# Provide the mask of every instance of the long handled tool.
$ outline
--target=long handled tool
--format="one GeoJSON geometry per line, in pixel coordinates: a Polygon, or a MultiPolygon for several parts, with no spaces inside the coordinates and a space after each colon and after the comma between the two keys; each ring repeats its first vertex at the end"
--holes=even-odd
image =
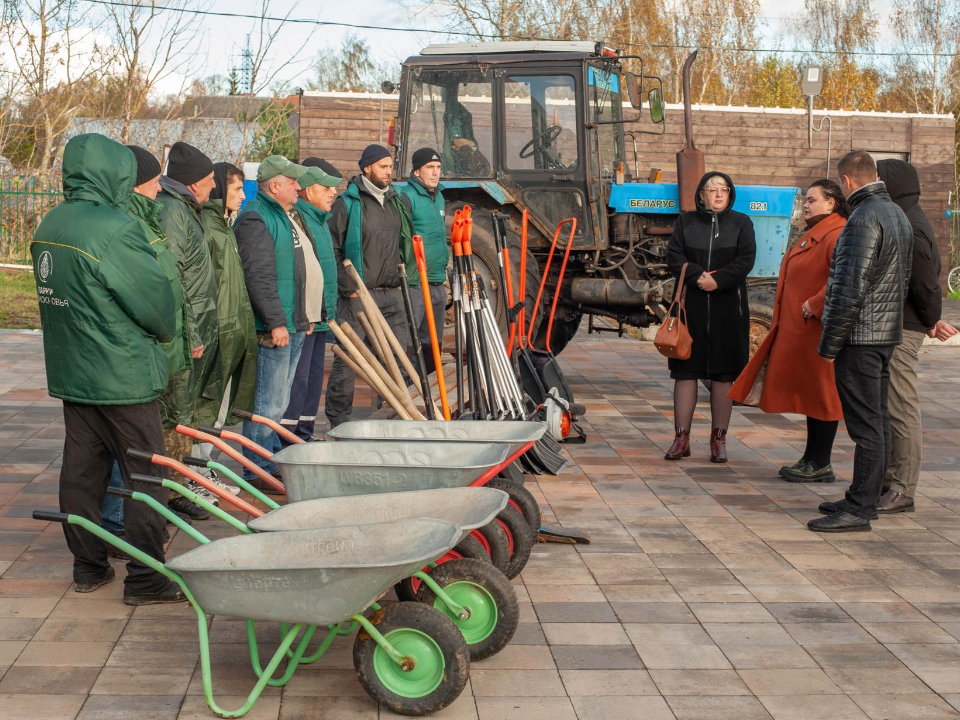
{"type": "MultiPolygon", "coordinates": [[[[417,363],[417,367],[423,392],[425,412],[429,420],[436,420],[428,378],[428,374],[417,327],[415,314],[411,298],[409,285],[403,264],[399,264],[398,269],[401,280],[401,288],[409,326],[411,343],[417,363]]],[[[446,410],[446,398],[444,393],[442,397],[442,403],[446,410]]]]}
{"type": "MultiPolygon", "coordinates": [[[[430,294],[422,236],[414,235],[412,239],[413,247],[424,300],[426,319],[429,331],[435,367],[437,371],[438,387],[444,420],[451,420],[442,365],[440,346],[430,294]]],[[[417,334],[415,330],[411,333],[414,336],[419,360],[423,374],[423,384],[425,391],[429,394],[429,385],[426,378],[426,368],[417,334]]],[[[401,271],[407,304],[409,304],[409,291],[404,273],[401,271]]]]}

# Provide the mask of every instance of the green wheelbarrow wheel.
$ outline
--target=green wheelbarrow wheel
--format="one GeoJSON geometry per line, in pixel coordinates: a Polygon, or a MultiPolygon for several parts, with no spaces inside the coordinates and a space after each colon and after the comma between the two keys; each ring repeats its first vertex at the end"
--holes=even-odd
{"type": "Polygon", "coordinates": [[[386,640],[401,654],[414,661],[412,668],[404,668],[394,662],[369,634],[361,629],[354,644],[353,653],[354,665],[359,681],[369,695],[396,713],[411,716],[427,715],[445,708],[457,699],[465,687],[469,676],[470,658],[466,643],[456,625],[441,612],[421,603],[402,602],[385,606],[368,619],[386,640]]]}
{"type": "Polygon", "coordinates": [[[458,627],[467,643],[472,661],[481,660],[492,656],[504,648],[514,636],[519,623],[519,606],[514,589],[505,576],[491,564],[471,559],[459,559],[442,564],[430,573],[430,578],[440,586],[457,604],[469,609],[470,617],[463,619],[459,618],[431,589],[426,583],[422,583],[417,595],[417,601],[430,605],[447,615],[458,627]]]}

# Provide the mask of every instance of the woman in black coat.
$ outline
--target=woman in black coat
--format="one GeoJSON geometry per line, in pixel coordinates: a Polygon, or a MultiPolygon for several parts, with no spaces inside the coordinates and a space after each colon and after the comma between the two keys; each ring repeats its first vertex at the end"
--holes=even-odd
{"type": "Polygon", "coordinates": [[[732,209],[735,199],[735,188],[729,176],[719,172],[708,172],[702,177],[697,190],[697,211],[682,213],[677,219],[667,252],[668,267],[677,279],[684,264],[688,263],[684,283],[687,288],[686,314],[693,343],[689,360],[669,360],[670,375],[675,381],[674,395],[675,441],[664,457],[673,460],[690,455],[690,429],[697,400],[698,380],[711,379],[711,462],[727,462],[725,438],[732,410],[732,400],[726,395],[749,359],[749,313],[746,279],[755,262],[756,248],[753,224],[749,217],[732,209]]]}

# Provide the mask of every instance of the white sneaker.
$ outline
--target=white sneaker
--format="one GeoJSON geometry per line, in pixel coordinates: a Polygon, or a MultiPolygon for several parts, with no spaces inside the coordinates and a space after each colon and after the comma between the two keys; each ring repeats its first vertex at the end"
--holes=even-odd
{"type": "Polygon", "coordinates": [[[198,472],[204,475],[212,483],[236,496],[240,495],[240,488],[236,486],[227,484],[220,479],[220,475],[214,470],[207,468],[198,468],[198,472]]]}
{"type": "Polygon", "coordinates": [[[205,500],[209,502],[215,506],[219,506],[219,497],[195,481],[189,479],[186,484],[186,488],[205,500]]]}

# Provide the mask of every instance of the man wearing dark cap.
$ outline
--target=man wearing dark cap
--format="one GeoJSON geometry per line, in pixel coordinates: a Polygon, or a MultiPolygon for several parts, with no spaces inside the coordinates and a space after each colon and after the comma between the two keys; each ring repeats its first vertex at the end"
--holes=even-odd
{"type": "MultiPolygon", "coordinates": [[[[327,219],[343,176],[331,163],[312,156],[301,163],[308,170],[299,181],[302,190],[294,208],[308,227],[312,236],[323,279],[323,300],[327,320],[335,320],[337,300],[337,268],[327,219]]],[[[290,401],[280,423],[302,439],[308,441],[312,440],[324,382],[325,350],[328,327],[326,321],[314,325],[313,333],[305,337],[290,396],[290,401]]]]}
{"type": "MultiPolygon", "coordinates": [[[[156,199],[164,206],[160,216],[160,224],[177,264],[185,296],[191,332],[192,370],[189,377],[190,406],[175,409],[185,417],[187,412],[192,420],[183,424],[201,424],[212,425],[216,417],[200,417],[195,410],[200,395],[222,397],[222,382],[218,356],[217,287],[202,220],[202,204],[207,201],[214,186],[212,161],[198,149],[186,143],[177,142],[170,149],[166,175],[160,178],[160,191],[156,199]]],[[[190,453],[192,441],[173,430],[166,430],[167,451],[178,460],[190,453]]],[[[184,506],[193,519],[206,519],[207,513],[191,503],[184,506]]],[[[171,492],[171,502],[180,503],[180,495],[171,492]]],[[[178,482],[186,482],[178,473],[171,474],[178,482]]]]}
{"type": "MultiPolygon", "coordinates": [[[[287,407],[296,370],[305,336],[313,332],[314,324],[323,321],[322,274],[307,225],[294,209],[300,189],[299,181],[307,169],[277,154],[260,163],[257,176],[258,190],[256,198],[245,205],[234,227],[248,294],[253,307],[258,340],[258,368],[253,408],[253,413],[278,421],[287,407]]],[[[280,443],[276,433],[260,424],[244,421],[243,434],[269,450],[279,451],[280,443]]],[[[279,467],[244,448],[244,454],[268,472],[279,476],[279,467]]],[[[276,492],[246,470],[244,476],[262,491],[276,492]]]]}
{"type": "MultiPolygon", "coordinates": [[[[441,157],[433,148],[420,148],[413,153],[410,181],[400,190],[410,200],[414,234],[423,237],[431,304],[437,328],[437,339],[442,342],[442,324],[446,309],[447,296],[445,285],[449,255],[445,224],[445,205],[440,182],[441,170],[441,157]]],[[[412,293],[420,342],[426,348],[430,347],[431,340],[422,293],[412,293]]],[[[433,371],[433,354],[425,351],[424,356],[429,371],[433,371]]]]}
{"type": "MultiPolygon", "coordinates": [[[[387,149],[379,145],[368,145],[359,161],[361,173],[351,179],[346,189],[335,201],[328,221],[338,270],[339,301],[337,311],[338,322],[347,322],[363,337],[362,329],[357,320],[357,314],[362,308],[353,283],[341,264],[346,259],[350,259],[399,342],[407,344],[409,334],[400,286],[399,264],[403,262],[407,267],[408,278],[418,287],[412,256],[412,223],[408,204],[392,186],[393,159],[387,149]]],[[[329,378],[325,404],[325,413],[331,428],[349,420],[352,412],[355,375],[338,356],[334,361],[329,378]]]]}
{"type": "MultiPolygon", "coordinates": [[[[170,250],[159,221],[162,206],[156,199],[160,189],[159,181],[161,174],[160,164],[154,155],[143,147],[128,145],[137,160],[136,178],[128,209],[129,214],[138,220],[145,235],[170,286],[175,304],[176,323],[173,341],[160,343],[167,359],[168,383],[158,398],[162,427],[169,432],[179,423],[192,421],[192,399],[189,392],[188,378],[192,362],[190,351],[190,331],[184,295],[176,262],[170,250]]],[[[107,494],[102,505],[101,527],[121,536],[124,532],[123,517],[123,499],[107,494]]],[[[124,487],[119,465],[114,463],[109,487],[124,487]]],[[[179,495],[169,500],[174,510],[185,514],[183,504],[189,502],[179,495]]]]}

